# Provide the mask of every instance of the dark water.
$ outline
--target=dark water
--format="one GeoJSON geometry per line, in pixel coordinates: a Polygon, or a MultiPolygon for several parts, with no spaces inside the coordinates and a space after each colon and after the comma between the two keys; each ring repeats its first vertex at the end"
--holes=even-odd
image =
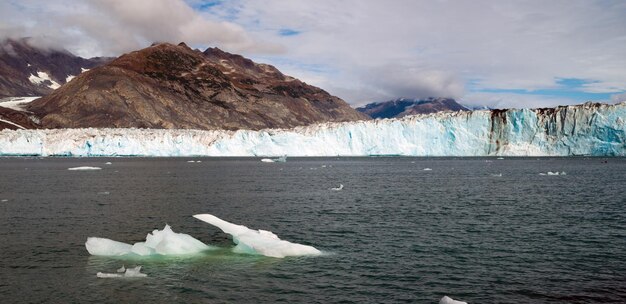
{"type": "Polygon", "coordinates": [[[626,302],[626,159],[542,158],[503,159],[485,158],[359,158],[291,159],[286,163],[263,164],[257,159],[202,159],[202,163],[188,163],[186,159],[133,158],[93,159],[48,159],[0,158],[0,201],[0,228],[0,303],[121,303],[271,303],[436,303],[444,295],[473,303],[571,303],[626,302]],[[162,229],[166,222],[178,231],[225,249],[192,258],[157,258],[138,260],[90,257],[83,244],[88,236],[100,236],[130,243],[142,241],[152,229],[162,229]],[[231,222],[272,231],[287,240],[312,245],[328,253],[323,256],[279,259],[230,253],[231,241],[221,231],[190,216],[197,213],[212,213],[231,222]],[[113,272],[122,265],[141,265],[148,278],[124,279],[97,279],[96,272],[113,272]],[[100,166],[101,171],[67,171],[75,166],[100,166]],[[545,171],[565,171],[567,176],[539,176],[545,171]],[[344,191],[327,190],[344,183],[344,191]]]}

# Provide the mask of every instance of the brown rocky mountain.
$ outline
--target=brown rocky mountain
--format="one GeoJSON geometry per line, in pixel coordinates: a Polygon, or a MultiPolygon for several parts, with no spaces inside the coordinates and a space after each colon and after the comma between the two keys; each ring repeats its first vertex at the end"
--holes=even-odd
{"type": "Polygon", "coordinates": [[[32,45],[29,38],[7,39],[0,42],[0,98],[15,96],[42,96],[50,93],[55,88],[67,82],[71,77],[79,74],[85,69],[89,69],[106,62],[110,58],[97,58],[87,59],[76,56],[65,50],[57,50],[40,48],[32,45]]]}
{"type": "Polygon", "coordinates": [[[399,99],[383,102],[377,102],[368,104],[365,106],[357,108],[356,110],[369,116],[372,118],[396,118],[411,115],[433,113],[443,111],[468,111],[468,109],[457,103],[454,99],[446,98],[411,99],[400,98],[399,99]]]}
{"type": "Polygon", "coordinates": [[[359,113],[342,100],[320,89],[283,74],[271,65],[255,63],[241,56],[228,53],[212,47],[203,52],[191,49],[183,43],[176,45],[160,43],[147,48],[123,55],[109,63],[78,75],[75,79],[46,96],[31,103],[28,109],[40,117],[41,125],[46,128],[78,128],[83,127],[233,129],[285,128],[321,122],[369,119],[366,115],[359,113]]]}

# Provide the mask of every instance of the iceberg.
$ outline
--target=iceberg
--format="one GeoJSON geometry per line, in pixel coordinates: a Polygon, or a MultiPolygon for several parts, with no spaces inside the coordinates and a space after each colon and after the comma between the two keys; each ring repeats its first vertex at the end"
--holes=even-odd
{"type": "Polygon", "coordinates": [[[155,230],[147,235],[145,242],[138,242],[132,245],[104,238],[94,237],[89,237],[85,244],[86,249],[91,255],[102,256],[122,256],[132,254],[142,256],[165,255],[185,255],[198,253],[213,248],[186,234],[173,232],[170,226],[166,225],[163,230],[155,230]]]}
{"type": "Polygon", "coordinates": [[[99,272],[95,275],[99,278],[128,278],[147,277],[147,274],[141,273],[141,266],[139,266],[132,268],[127,268],[123,267],[117,270],[117,273],[105,273],[99,272]]]}
{"type": "Polygon", "coordinates": [[[80,171],[97,170],[101,170],[101,168],[99,167],[82,166],[80,167],[75,167],[69,168],[66,170],[75,171],[80,171]]]}
{"type": "Polygon", "coordinates": [[[255,254],[278,258],[283,258],[289,256],[321,255],[321,251],[311,246],[294,243],[288,241],[282,240],[276,235],[270,231],[262,230],[254,230],[242,225],[234,224],[223,220],[211,214],[198,214],[193,217],[217,227],[226,233],[232,236],[233,242],[237,245],[232,251],[239,253],[255,254]]]}
{"type": "Polygon", "coordinates": [[[240,130],[236,131],[220,130],[116,129],[80,129],[0,130],[0,155],[77,156],[260,156],[268,157],[291,156],[367,156],[378,155],[411,156],[566,156],[577,155],[610,156],[626,156],[626,103],[612,105],[587,103],[580,105],[541,109],[486,110],[459,112],[443,112],[392,119],[317,124],[289,129],[240,130]]]}
{"type": "Polygon", "coordinates": [[[439,302],[439,304],[467,304],[467,302],[463,302],[461,301],[455,300],[447,296],[444,296],[439,302]]]}

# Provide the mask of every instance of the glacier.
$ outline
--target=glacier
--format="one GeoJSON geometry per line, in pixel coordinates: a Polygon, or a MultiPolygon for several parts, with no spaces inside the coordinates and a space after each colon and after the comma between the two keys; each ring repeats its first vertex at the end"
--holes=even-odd
{"type": "Polygon", "coordinates": [[[582,155],[605,156],[626,156],[626,102],[612,105],[593,103],[579,105],[536,109],[483,110],[467,112],[443,112],[392,119],[319,124],[289,129],[267,129],[256,131],[136,129],[92,129],[0,130],[0,155],[73,156],[263,156],[271,157],[288,156],[362,156],[385,155],[412,156],[563,156],[582,155]]]}

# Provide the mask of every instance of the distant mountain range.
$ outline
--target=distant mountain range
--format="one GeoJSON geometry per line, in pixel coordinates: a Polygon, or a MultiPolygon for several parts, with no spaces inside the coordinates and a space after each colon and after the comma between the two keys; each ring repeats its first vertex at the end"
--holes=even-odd
{"type": "Polygon", "coordinates": [[[19,96],[42,96],[50,93],[76,76],[83,71],[105,63],[112,59],[99,57],[88,59],[76,56],[65,50],[44,49],[33,46],[28,38],[8,39],[0,42],[0,98],[19,96]]]}
{"type": "Polygon", "coordinates": [[[444,111],[468,111],[467,108],[457,103],[454,99],[446,98],[409,99],[405,98],[401,98],[395,100],[371,103],[356,109],[358,111],[367,115],[372,118],[397,118],[412,115],[434,113],[444,111]]]}
{"type": "MultiPolygon", "coordinates": [[[[226,129],[230,130],[243,129],[286,128],[324,122],[335,122],[370,119],[352,108],[345,102],[321,89],[284,74],[271,65],[256,63],[249,59],[214,48],[203,51],[193,50],[183,43],[176,45],[165,43],[154,44],[147,48],[126,54],[109,61],[76,57],[65,51],[42,51],[29,46],[27,41],[8,40],[5,55],[12,69],[0,70],[0,77],[10,84],[2,96],[46,95],[23,107],[23,112],[5,108],[0,111],[0,118],[27,128],[66,128],[98,127],[107,128],[226,129]]],[[[16,128],[6,123],[0,127],[16,128]]]]}

